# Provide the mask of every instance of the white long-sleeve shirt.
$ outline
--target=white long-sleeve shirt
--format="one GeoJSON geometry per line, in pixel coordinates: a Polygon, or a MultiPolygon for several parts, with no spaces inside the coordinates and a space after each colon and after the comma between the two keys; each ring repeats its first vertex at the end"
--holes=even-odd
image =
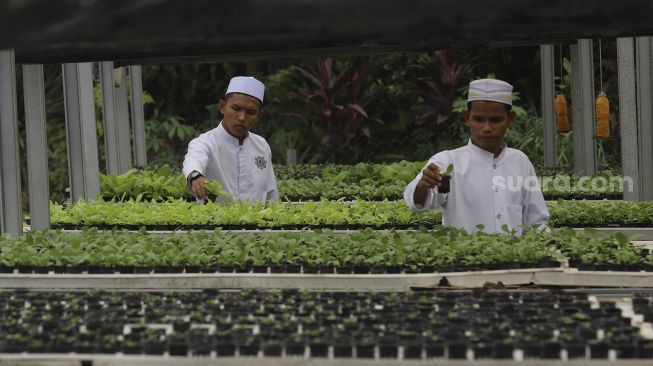
{"type": "Polygon", "coordinates": [[[219,181],[223,188],[238,200],[259,201],[278,200],[279,196],[271,160],[271,149],[263,137],[250,132],[240,146],[238,139],[229,134],[220,123],[216,128],[200,135],[189,143],[182,170],[185,178],[193,171],[199,171],[206,179],[219,181]]]}
{"type": "Polygon", "coordinates": [[[416,205],[414,201],[415,188],[422,175],[421,171],[414,180],[408,184],[404,192],[404,198],[409,207],[417,212],[442,207],[442,225],[461,228],[469,232],[476,231],[477,225],[484,225],[484,232],[501,232],[504,224],[510,229],[515,229],[517,233],[521,233],[520,225],[548,224],[550,216],[531,162],[525,154],[518,150],[505,147],[495,159],[494,154],[473,145],[471,139],[466,146],[441,152],[430,158],[427,164],[434,163],[443,173],[449,165],[453,164],[454,170],[450,185],[450,193],[438,193],[437,188],[429,189],[424,206],[416,205]]]}

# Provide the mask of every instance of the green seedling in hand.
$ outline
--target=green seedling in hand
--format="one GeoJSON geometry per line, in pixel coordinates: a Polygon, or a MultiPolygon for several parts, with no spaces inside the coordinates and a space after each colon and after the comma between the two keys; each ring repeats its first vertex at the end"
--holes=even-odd
{"type": "Polygon", "coordinates": [[[214,201],[216,197],[221,197],[219,196],[227,197],[229,201],[233,198],[228,192],[224,190],[219,181],[215,180],[207,180],[205,183],[205,188],[208,190],[209,194],[209,200],[214,201]]]}
{"type": "Polygon", "coordinates": [[[455,165],[451,164],[447,167],[446,171],[441,175],[444,177],[451,177],[453,174],[454,170],[454,166],[455,165]]]}
{"type": "Polygon", "coordinates": [[[438,190],[439,193],[449,193],[450,191],[450,181],[453,174],[454,168],[453,164],[450,164],[442,175],[442,182],[438,190]]]}

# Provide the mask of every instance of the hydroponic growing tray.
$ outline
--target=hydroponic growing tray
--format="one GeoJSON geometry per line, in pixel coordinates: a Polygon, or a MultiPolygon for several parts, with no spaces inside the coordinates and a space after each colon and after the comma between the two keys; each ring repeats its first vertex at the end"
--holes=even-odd
{"type": "Polygon", "coordinates": [[[398,362],[404,361],[422,364],[444,361],[459,365],[471,361],[527,362],[531,365],[558,364],[563,361],[623,361],[653,358],[653,294],[649,291],[606,291],[596,294],[586,291],[475,291],[365,292],[243,291],[96,292],[8,291],[0,292],[0,320],[4,329],[0,344],[0,360],[35,361],[95,360],[112,364],[128,364],[143,361],[188,361],[192,364],[215,364],[221,361],[227,364],[243,365],[260,359],[271,365],[286,361],[310,365],[332,364],[336,361],[398,362]]]}

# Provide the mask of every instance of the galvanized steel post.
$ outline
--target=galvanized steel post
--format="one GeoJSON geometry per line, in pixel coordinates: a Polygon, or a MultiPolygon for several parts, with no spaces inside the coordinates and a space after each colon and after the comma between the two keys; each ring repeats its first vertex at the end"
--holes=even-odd
{"type": "Polygon", "coordinates": [[[579,62],[581,89],[581,98],[580,102],[581,114],[581,127],[583,131],[584,164],[582,174],[589,176],[593,176],[597,173],[596,150],[596,142],[594,137],[595,125],[595,101],[592,39],[581,39],[578,40],[579,54],[579,62]]]}
{"type": "Polygon", "coordinates": [[[583,142],[584,140],[584,131],[582,127],[581,108],[581,96],[580,61],[579,48],[577,44],[570,45],[570,58],[572,71],[571,74],[571,114],[572,138],[573,160],[573,170],[576,175],[584,175],[585,158],[585,154],[583,142]]]}
{"type": "Polygon", "coordinates": [[[641,188],[640,200],[653,200],[653,174],[653,110],[651,104],[653,102],[651,86],[652,49],[651,44],[651,37],[637,37],[635,40],[636,53],[637,81],[636,79],[637,101],[638,137],[639,153],[640,151],[639,161],[641,188]]]}
{"type": "Polygon", "coordinates": [[[552,168],[556,166],[556,147],[555,143],[556,133],[556,127],[554,101],[555,96],[554,73],[554,50],[553,45],[540,45],[541,71],[541,91],[542,115],[544,131],[544,166],[552,168]]]}
{"type": "Polygon", "coordinates": [[[94,102],[93,96],[92,63],[68,63],[63,65],[64,93],[64,103],[66,114],[67,137],[68,143],[69,173],[71,193],[71,199],[76,202],[79,198],[88,200],[96,199],[100,193],[99,178],[99,167],[94,102]]]}
{"type": "Polygon", "coordinates": [[[7,233],[14,236],[19,236],[22,232],[22,223],[20,168],[19,141],[17,118],[16,88],[15,55],[14,50],[0,50],[0,170],[1,174],[0,181],[0,232],[7,233]]]}
{"type": "Polygon", "coordinates": [[[104,136],[105,143],[106,169],[106,174],[121,174],[119,156],[120,147],[118,141],[118,127],[116,114],[116,105],[114,88],[114,67],[112,61],[100,62],[100,79],[103,96],[103,104],[102,108],[103,114],[104,136]]]}
{"type": "Polygon", "coordinates": [[[119,175],[132,168],[132,159],[130,122],[128,96],[128,87],[126,71],[126,67],[118,67],[114,72],[116,115],[117,128],[116,133],[118,147],[119,175]]]}
{"type": "Polygon", "coordinates": [[[636,72],[635,65],[635,47],[633,38],[617,38],[618,75],[620,132],[621,140],[621,154],[624,179],[630,179],[632,182],[632,186],[624,184],[624,199],[631,201],[641,201],[641,180],[639,168],[639,142],[638,133],[637,110],[636,72]]]}
{"type": "Polygon", "coordinates": [[[134,147],[134,162],[137,167],[143,167],[147,164],[144,114],[141,66],[139,65],[133,65],[129,67],[129,72],[131,84],[131,98],[132,124],[134,147]]]}
{"type": "Polygon", "coordinates": [[[23,83],[26,126],[28,183],[29,197],[30,226],[32,230],[41,230],[50,228],[48,155],[44,85],[43,65],[23,65],[23,83]]]}

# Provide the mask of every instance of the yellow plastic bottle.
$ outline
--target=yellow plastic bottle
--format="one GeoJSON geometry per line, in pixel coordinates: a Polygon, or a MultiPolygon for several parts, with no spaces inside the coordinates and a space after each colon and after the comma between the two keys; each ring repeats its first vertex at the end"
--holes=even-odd
{"type": "Polygon", "coordinates": [[[605,93],[601,92],[597,98],[595,103],[596,123],[596,136],[603,138],[609,138],[610,136],[609,106],[609,101],[605,93]]]}
{"type": "Polygon", "coordinates": [[[571,131],[571,129],[568,118],[568,110],[566,98],[563,94],[558,94],[555,99],[555,111],[556,115],[557,127],[559,133],[566,133],[571,131]]]}

